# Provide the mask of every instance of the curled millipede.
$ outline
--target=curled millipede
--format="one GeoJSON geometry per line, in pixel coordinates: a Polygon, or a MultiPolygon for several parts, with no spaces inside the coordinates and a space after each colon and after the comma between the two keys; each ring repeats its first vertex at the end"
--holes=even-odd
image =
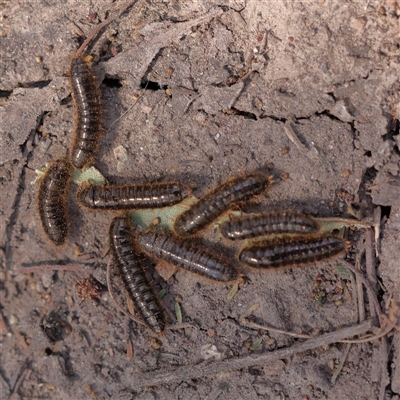
{"type": "Polygon", "coordinates": [[[260,173],[256,173],[242,177],[236,178],[221,185],[208,194],[203,197],[188,210],[177,217],[174,224],[174,230],[177,235],[182,236],[189,236],[194,234],[203,229],[227,210],[234,204],[248,199],[264,191],[271,182],[269,178],[265,175],[260,173]]]}
{"type": "Polygon", "coordinates": [[[96,209],[106,209],[115,210],[145,208],[156,208],[170,206],[178,203],[188,196],[190,191],[185,185],[173,182],[131,185],[88,186],[81,189],[77,192],[77,197],[79,201],[83,206],[96,209]]]}
{"type": "Polygon", "coordinates": [[[166,324],[164,313],[158,299],[148,281],[145,273],[141,265],[141,260],[137,250],[137,246],[135,245],[132,233],[132,226],[129,218],[118,217],[113,220],[110,227],[110,243],[116,265],[120,270],[122,279],[135,307],[145,323],[152,331],[158,334],[164,331],[166,324]]]}
{"type": "Polygon", "coordinates": [[[346,241],[337,237],[328,235],[310,235],[297,237],[280,239],[269,241],[251,246],[243,249],[239,256],[240,261],[249,266],[264,268],[272,268],[284,266],[298,265],[310,262],[324,260],[345,251],[348,246],[346,241]]]}
{"type": "Polygon", "coordinates": [[[90,165],[93,161],[99,149],[99,143],[104,131],[101,102],[101,94],[91,67],[84,57],[83,52],[88,45],[99,33],[103,28],[117,18],[129,7],[135,2],[133,1],[126,1],[118,11],[114,13],[106,20],[94,28],[72,58],[70,69],[70,81],[76,119],[75,126],[75,138],[71,154],[71,162],[77,168],[81,168],[85,165],[90,165]]]}
{"type": "Polygon", "coordinates": [[[71,167],[68,161],[64,159],[60,159],[51,163],[48,169],[40,180],[38,202],[39,213],[43,228],[48,238],[57,246],[64,244],[68,233],[68,223],[66,198],[71,176],[71,167]]]}
{"type": "Polygon", "coordinates": [[[139,233],[137,240],[143,251],[149,255],[170,263],[182,268],[213,280],[224,282],[234,280],[238,278],[238,272],[232,265],[232,261],[220,254],[214,253],[206,249],[191,241],[181,239],[171,234],[157,233],[151,230],[139,233]]]}
{"type": "Polygon", "coordinates": [[[250,215],[232,219],[221,224],[220,230],[223,236],[232,240],[238,240],[273,234],[287,233],[292,234],[308,234],[318,232],[319,228],[318,222],[310,216],[301,213],[289,211],[284,211],[280,212],[266,213],[255,215],[250,215]]]}

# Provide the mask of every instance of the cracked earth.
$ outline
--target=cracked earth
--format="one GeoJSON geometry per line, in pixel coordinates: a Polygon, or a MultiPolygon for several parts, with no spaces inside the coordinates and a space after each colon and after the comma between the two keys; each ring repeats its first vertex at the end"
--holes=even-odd
{"type": "MultiPolygon", "coordinates": [[[[342,278],[334,268],[335,262],[263,273],[252,270],[236,295],[229,301],[230,285],[217,285],[180,271],[166,281],[154,274],[158,286],[165,289],[164,304],[174,320],[177,301],[182,308],[183,327],[157,339],[117,311],[108,293],[103,290],[97,302],[78,298],[76,280],[93,276],[103,289],[106,282],[108,228],[113,215],[81,209],[74,198],[75,185],[69,196],[71,234],[64,248],[55,248],[43,235],[37,213],[35,171],[50,161],[65,156],[72,145],[74,118],[68,79],[69,59],[82,42],[79,31],[86,33],[109,14],[110,1],[0,1],[0,185],[0,296],[2,357],[0,379],[2,398],[199,399],[400,399],[400,331],[394,330],[385,340],[346,347],[338,342],[271,363],[209,375],[206,371],[213,358],[229,360],[284,348],[302,340],[277,332],[254,329],[242,325],[243,314],[255,323],[311,336],[356,323],[372,315],[367,299],[363,313],[356,311],[356,283],[342,278]],[[142,387],[134,377],[148,371],[167,373],[179,365],[189,368],[205,360],[204,376],[142,387]],[[335,385],[331,380],[347,353],[335,385]],[[30,274],[20,273],[21,268],[38,268],[30,274]]],[[[399,300],[400,276],[400,137],[399,133],[400,45],[400,3],[396,0],[344,2],[263,2],[252,0],[182,2],[174,1],[139,2],[104,30],[88,53],[94,55],[94,68],[102,93],[106,129],[96,167],[112,183],[176,180],[191,184],[197,197],[230,177],[257,170],[269,171],[276,179],[269,191],[247,207],[248,211],[293,209],[322,217],[350,217],[349,212],[380,225],[374,262],[377,296],[384,312],[389,312],[391,301],[399,300]]],[[[360,232],[359,247],[369,240],[360,232]]]]}

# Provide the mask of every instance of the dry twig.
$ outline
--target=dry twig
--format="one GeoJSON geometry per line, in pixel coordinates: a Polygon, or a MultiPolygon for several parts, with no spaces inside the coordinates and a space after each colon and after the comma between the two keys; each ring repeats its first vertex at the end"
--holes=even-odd
{"type": "Polygon", "coordinates": [[[82,55],[84,50],[88,45],[99,33],[102,29],[116,19],[128,9],[137,0],[132,0],[124,3],[120,8],[120,9],[115,12],[107,19],[101,23],[96,26],[89,34],[86,39],[80,47],[75,53],[75,57],[78,57],[82,55]]]}
{"type": "Polygon", "coordinates": [[[290,347],[277,350],[277,351],[254,355],[250,355],[242,358],[230,359],[216,362],[206,365],[201,364],[197,365],[186,365],[179,367],[167,372],[148,372],[137,374],[133,377],[133,388],[136,390],[140,388],[165,384],[169,384],[173,382],[179,382],[199,378],[203,376],[212,376],[218,373],[233,370],[251,367],[252,366],[265,364],[276,360],[288,358],[295,354],[338,342],[346,338],[365,333],[371,329],[372,325],[372,321],[368,320],[354,326],[345,328],[313,338],[301,343],[297,343],[290,347]]]}
{"type": "Polygon", "coordinates": [[[28,274],[38,272],[59,271],[84,272],[88,270],[86,266],[72,265],[36,265],[34,266],[21,268],[17,270],[16,271],[17,274],[28,274]]]}
{"type": "Polygon", "coordinates": [[[315,161],[318,157],[318,151],[313,147],[307,146],[300,141],[294,129],[294,122],[289,119],[288,119],[285,124],[284,129],[285,132],[288,137],[295,145],[301,153],[305,155],[310,159],[315,161]]]}
{"type": "Polygon", "coordinates": [[[356,295],[358,306],[358,322],[361,322],[365,320],[365,307],[363,287],[363,283],[361,279],[361,274],[363,277],[361,270],[361,256],[364,251],[365,247],[364,242],[358,250],[356,257],[355,264],[355,270],[359,271],[359,274],[355,274],[355,285],[356,295]]]}
{"type": "Polygon", "coordinates": [[[342,357],[339,365],[336,370],[331,379],[331,384],[334,385],[335,385],[337,379],[343,367],[346,360],[351,347],[351,345],[349,342],[346,347],[345,351],[342,357]]]}
{"type": "MultiPolygon", "coordinates": [[[[396,326],[384,315],[384,323],[381,322],[381,330],[370,340],[381,338],[380,350],[381,358],[380,362],[381,366],[381,379],[379,395],[379,399],[383,400],[385,396],[385,392],[388,380],[389,380],[387,367],[388,363],[388,353],[387,334],[396,326]]],[[[376,291],[378,283],[376,276],[375,261],[374,255],[376,252],[374,246],[374,238],[372,229],[368,229],[366,232],[365,252],[366,260],[366,274],[368,282],[370,282],[372,288],[376,291]]],[[[367,291],[369,302],[373,301],[372,296],[372,291],[367,291]]],[[[371,307],[371,316],[375,317],[376,315],[374,307],[371,307]]],[[[380,212],[377,214],[374,213],[374,218],[379,217],[380,221],[380,212]]]]}
{"type": "Polygon", "coordinates": [[[262,325],[251,322],[246,322],[242,320],[241,323],[244,326],[248,328],[255,329],[260,329],[278,333],[298,338],[302,338],[309,339],[313,337],[309,335],[292,332],[287,331],[269,326],[262,325]]]}
{"type": "MultiPolygon", "coordinates": [[[[373,233],[371,229],[368,229],[365,234],[366,238],[365,245],[365,254],[366,274],[367,278],[375,292],[377,288],[377,284],[374,255],[374,248],[373,233]]],[[[375,317],[376,315],[374,307],[371,307],[371,317],[375,317]]],[[[370,304],[373,300],[371,298],[371,293],[370,291],[367,292],[368,296],[369,302],[370,304]]]]}
{"type": "Polygon", "coordinates": [[[17,399],[17,393],[20,387],[27,376],[31,373],[31,369],[29,367],[29,363],[30,363],[28,359],[26,359],[21,369],[22,371],[19,376],[16,382],[8,399],[9,400],[13,400],[17,399]]]}
{"type": "Polygon", "coordinates": [[[352,265],[344,260],[341,262],[357,277],[358,277],[365,286],[370,293],[371,295],[371,303],[375,308],[380,324],[381,326],[383,322],[383,315],[378,301],[375,293],[371,285],[361,272],[360,272],[352,265]]]}

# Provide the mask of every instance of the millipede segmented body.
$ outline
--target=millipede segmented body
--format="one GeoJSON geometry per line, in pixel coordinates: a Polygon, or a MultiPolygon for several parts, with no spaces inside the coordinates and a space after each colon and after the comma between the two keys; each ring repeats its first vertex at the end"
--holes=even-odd
{"type": "Polygon", "coordinates": [[[213,280],[224,282],[234,280],[238,278],[238,272],[232,265],[232,261],[220,254],[214,253],[190,241],[181,239],[171,234],[157,233],[151,230],[139,233],[137,241],[144,252],[159,259],[170,263],[182,268],[213,280]]]}
{"type": "Polygon", "coordinates": [[[112,221],[110,229],[110,243],[114,258],[114,262],[121,272],[121,276],[127,290],[134,304],[135,308],[146,324],[152,331],[158,334],[163,332],[166,325],[164,313],[157,297],[148,281],[145,273],[141,265],[140,255],[138,254],[137,247],[134,242],[131,223],[128,218],[117,217],[112,221]]]}
{"type": "Polygon", "coordinates": [[[70,181],[71,167],[68,161],[64,159],[60,159],[51,163],[48,169],[40,180],[38,202],[39,213],[43,228],[48,238],[56,245],[61,245],[65,242],[68,232],[68,223],[66,197],[70,181]]]}
{"type": "Polygon", "coordinates": [[[318,222],[310,216],[301,213],[288,211],[268,213],[255,215],[251,215],[234,218],[221,224],[220,229],[223,236],[232,240],[240,240],[260,236],[285,233],[292,234],[309,234],[318,232],[319,228],[318,222]]]}
{"type": "Polygon", "coordinates": [[[76,113],[75,140],[72,148],[71,157],[72,164],[77,168],[81,168],[85,165],[90,165],[93,161],[99,149],[99,143],[104,131],[103,123],[100,91],[97,85],[96,79],[93,74],[91,66],[86,62],[82,56],[76,56],[72,59],[70,71],[70,80],[75,111],[76,113]]]}
{"type": "Polygon", "coordinates": [[[80,169],[85,165],[90,165],[93,161],[99,149],[99,142],[104,132],[101,103],[101,94],[89,63],[85,60],[84,51],[90,43],[100,32],[105,27],[117,18],[130,7],[134,4],[134,0],[122,4],[119,10],[115,11],[110,17],[92,29],[83,43],[73,56],[70,69],[70,81],[75,110],[76,114],[75,139],[72,150],[71,159],[72,163],[75,167],[80,169]]]}
{"type": "Polygon", "coordinates": [[[271,268],[303,264],[310,262],[324,260],[345,251],[347,247],[347,242],[335,236],[324,235],[310,236],[297,237],[280,239],[257,244],[243,249],[239,256],[240,261],[249,266],[264,268],[271,268]]]}
{"type": "Polygon", "coordinates": [[[109,209],[114,210],[146,208],[156,208],[170,206],[178,203],[188,196],[189,190],[185,185],[173,182],[131,185],[88,186],[78,190],[77,197],[79,201],[83,206],[95,209],[109,209]]]}
{"type": "Polygon", "coordinates": [[[174,224],[174,230],[177,235],[182,236],[190,236],[200,231],[221,215],[235,203],[239,203],[252,197],[259,194],[266,189],[270,182],[269,178],[265,175],[260,173],[256,173],[246,176],[237,178],[231,181],[226,182],[202,198],[188,210],[177,217],[174,224]]]}

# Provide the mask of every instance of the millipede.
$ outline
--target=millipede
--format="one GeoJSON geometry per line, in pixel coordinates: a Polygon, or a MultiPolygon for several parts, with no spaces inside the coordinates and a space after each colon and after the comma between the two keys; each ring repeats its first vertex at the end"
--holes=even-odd
{"type": "Polygon", "coordinates": [[[246,215],[232,219],[221,224],[220,229],[223,236],[232,240],[240,240],[273,234],[310,234],[318,232],[320,226],[316,220],[310,216],[302,213],[290,211],[283,211],[279,212],[275,212],[252,215],[246,215]]]}
{"type": "Polygon", "coordinates": [[[69,162],[65,158],[52,162],[45,173],[40,179],[38,202],[39,213],[42,225],[47,237],[57,246],[64,244],[68,233],[68,219],[66,198],[71,176],[71,167],[69,162]]]}
{"type": "Polygon", "coordinates": [[[189,195],[190,191],[188,187],[180,183],[174,182],[161,182],[159,183],[151,183],[132,185],[127,185],[89,186],[81,188],[77,193],[77,198],[80,204],[86,207],[94,209],[113,210],[135,209],[146,208],[157,208],[169,206],[176,204],[180,202],[189,195]]]}
{"type": "Polygon", "coordinates": [[[84,56],[83,51],[98,33],[107,25],[124,12],[127,8],[133,4],[133,1],[128,1],[116,12],[109,18],[94,28],[72,58],[70,69],[70,83],[73,101],[75,117],[75,139],[72,147],[71,156],[71,161],[74,166],[79,169],[86,165],[91,165],[99,149],[100,140],[104,132],[103,113],[101,102],[101,94],[94,75],[91,66],[84,56]]]}
{"type": "Polygon", "coordinates": [[[267,268],[274,268],[301,264],[328,259],[345,251],[348,246],[346,241],[338,237],[330,235],[307,235],[305,236],[277,239],[254,245],[244,248],[239,255],[239,259],[243,264],[254,267],[267,268]]]}
{"type": "Polygon", "coordinates": [[[202,230],[226,211],[235,203],[239,203],[261,193],[270,185],[271,181],[266,175],[259,173],[255,173],[243,177],[239,177],[225,183],[215,189],[203,197],[189,209],[178,216],[175,221],[173,228],[176,234],[183,237],[192,235],[202,230]]]}
{"type": "Polygon", "coordinates": [[[148,230],[138,234],[137,241],[143,251],[149,255],[177,266],[210,279],[222,282],[232,281],[238,278],[238,270],[232,266],[232,261],[221,254],[217,254],[192,241],[179,238],[172,234],[162,233],[158,233],[152,230],[148,230]]]}
{"type": "Polygon", "coordinates": [[[121,274],[121,277],[137,311],[149,329],[158,334],[162,333],[166,326],[165,316],[162,307],[147,278],[146,274],[141,265],[142,261],[133,237],[133,228],[129,218],[121,217],[113,218],[110,228],[110,245],[112,250],[114,262],[121,274]]]}
{"type": "Polygon", "coordinates": [[[99,140],[104,132],[101,102],[101,95],[90,65],[82,57],[74,57],[71,64],[70,75],[70,81],[76,118],[75,129],[75,140],[72,148],[71,157],[72,164],[77,168],[81,168],[85,165],[90,165],[98,151],[99,147],[99,140]]]}

